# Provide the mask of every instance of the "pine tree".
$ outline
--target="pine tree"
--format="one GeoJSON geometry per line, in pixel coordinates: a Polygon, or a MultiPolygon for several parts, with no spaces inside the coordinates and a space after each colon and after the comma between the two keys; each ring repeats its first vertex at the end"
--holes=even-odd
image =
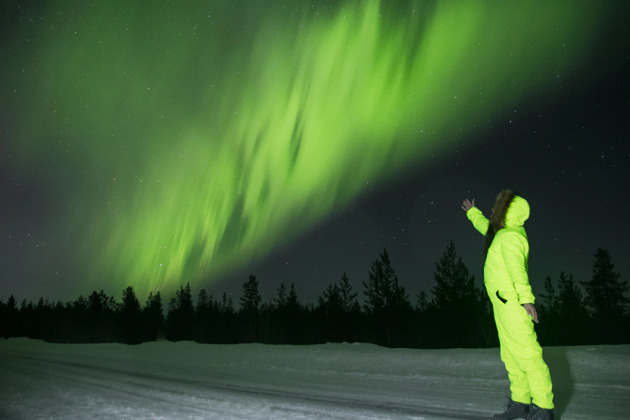
{"type": "Polygon", "coordinates": [[[2,326],[2,330],[0,330],[1,336],[5,338],[15,337],[18,331],[19,315],[16,299],[13,295],[10,295],[6,305],[2,305],[2,310],[0,320],[0,325],[2,326]]]}
{"type": "Polygon", "coordinates": [[[133,313],[134,314],[140,312],[140,303],[135,294],[134,289],[130,286],[123,290],[122,301],[120,308],[121,312],[133,313]]]}
{"type": "Polygon", "coordinates": [[[292,311],[299,311],[300,307],[299,299],[298,296],[294,283],[291,283],[286,303],[287,308],[292,311]]]}
{"type": "Polygon", "coordinates": [[[340,290],[336,283],[330,283],[327,287],[323,293],[323,295],[318,297],[318,308],[327,316],[344,311],[343,310],[343,304],[340,290]]]}
{"type": "Polygon", "coordinates": [[[416,309],[421,312],[425,312],[428,309],[429,305],[427,293],[424,291],[420,291],[417,295],[416,309]]]}
{"type": "Polygon", "coordinates": [[[277,291],[277,295],[273,300],[274,303],[276,308],[279,309],[284,308],[287,304],[287,293],[286,288],[283,282],[282,281],[277,291]]]}
{"type": "Polygon", "coordinates": [[[176,293],[176,297],[172,299],[169,305],[169,311],[167,317],[167,338],[172,341],[187,340],[192,340],[194,336],[195,314],[195,310],[193,304],[192,294],[189,283],[184,287],[182,285],[176,293]]]}
{"type": "MultiPolygon", "coordinates": [[[[547,276],[544,282],[544,286],[545,294],[540,294],[543,299],[542,303],[539,307],[538,312],[545,317],[557,316],[558,308],[558,299],[554,286],[553,286],[551,277],[547,276]]],[[[563,275],[561,272],[561,276],[563,275]]]]}
{"type": "Polygon", "coordinates": [[[199,315],[200,311],[202,313],[207,311],[210,310],[211,306],[211,297],[209,297],[205,289],[201,289],[198,296],[196,308],[196,311],[199,315]]]}
{"type": "Polygon", "coordinates": [[[348,313],[359,312],[360,308],[357,300],[358,292],[354,292],[353,288],[349,281],[348,275],[344,272],[340,281],[338,284],[338,288],[340,299],[341,306],[344,312],[348,313]]]}
{"type": "Polygon", "coordinates": [[[257,313],[260,308],[260,306],[262,299],[259,292],[258,288],[259,284],[254,275],[250,275],[248,281],[243,284],[243,294],[240,299],[241,309],[242,312],[252,312],[257,313]]]}
{"type": "Polygon", "coordinates": [[[277,290],[277,296],[274,300],[274,305],[269,309],[267,318],[268,320],[267,327],[272,331],[268,331],[268,336],[271,342],[275,343],[290,344],[301,344],[303,339],[303,328],[301,328],[303,314],[302,310],[294,283],[290,284],[288,292],[283,282],[277,290]]]}
{"type": "Polygon", "coordinates": [[[144,340],[154,340],[162,338],[164,334],[164,317],[162,301],[159,291],[155,295],[151,292],[142,311],[144,328],[143,327],[144,335],[144,340]]]}
{"type": "Polygon", "coordinates": [[[558,297],[551,277],[547,276],[544,281],[544,289],[545,293],[540,295],[540,303],[537,303],[537,312],[541,321],[536,327],[536,331],[540,342],[546,345],[561,345],[560,330],[561,326],[559,318],[558,301],[558,297]]]}
{"type": "Polygon", "coordinates": [[[456,252],[454,244],[451,240],[436,266],[434,277],[436,284],[432,289],[434,297],[431,303],[433,311],[432,315],[434,323],[433,328],[436,332],[437,346],[462,346],[466,347],[477,346],[481,344],[481,338],[485,335],[487,340],[488,314],[482,301],[483,294],[480,289],[475,286],[475,280],[456,252]]]}
{"type": "Polygon", "coordinates": [[[591,313],[593,323],[592,328],[595,340],[600,343],[619,343],[628,341],[629,324],[627,314],[629,300],[625,295],[628,291],[628,282],[620,280],[620,273],[614,271],[614,267],[609,254],[606,250],[598,248],[592,268],[593,275],[590,281],[582,282],[587,294],[586,301],[591,313]]]}
{"type": "Polygon", "coordinates": [[[224,292],[220,302],[217,302],[219,316],[217,338],[214,342],[229,343],[234,343],[238,342],[239,334],[237,322],[237,317],[231,296],[224,292]]]}
{"type": "Polygon", "coordinates": [[[219,306],[220,312],[230,314],[234,314],[235,311],[231,296],[229,296],[224,292],[219,306]]]}
{"type": "Polygon", "coordinates": [[[584,326],[587,322],[588,316],[581,291],[579,288],[572,275],[561,272],[558,287],[559,290],[557,304],[558,324],[557,333],[559,337],[559,344],[564,345],[575,345],[584,343],[584,326]]]}
{"type": "Polygon", "coordinates": [[[132,287],[130,286],[123,291],[122,300],[119,311],[119,323],[122,334],[122,342],[129,344],[136,344],[143,341],[142,334],[142,314],[139,300],[138,300],[132,287]]]}
{"type": "Polygon", "coordinates": [[[364,293],[366,297],[365,309],[368,313],[375,314],[385,311],[396,310],[407,310],[411,308],[408,296],[404,287],[399,284],[398,279],[392,266],[386,248],[381,255],[379,260],[373,262],[370,270],[368,282],[363,281],[364,289],[364,293]]]}
{"type": "Polygon", "coordinates": [[[108,297],[102,290],[98,293],[94,290],[87,300],[87,324],[84,333],[84,340],[90,342],[112,342],[118,339],[117,333],[115,312],[117,311],[118,307],[113,297],[108,297]]]}
{"type": "Polygon", "coordinates": [[[216,323],[218,316],[218,310],[213,298],[212,295],[208,295],[205,289],[201,289],[198,295],[196,309],[195,334],[194,332],[195,341],[202,343],[208,343],[213,342],[213,337],[216,333],[216,323]]]}
{"type": "Polygon", "coordinates": [[[360,311],[360,309],[357,298],[359,292],[354,292],[353,288],[346,273],[344,272],[340,281],[336,283],[332,283],[327,287],[322,296],[318,297],[319,309],[329,314],[334,313],[347,313],[360,311]]]}
{"type": "Polygon", "coordinates": [[[317,313],[319,314],[321,323],[320,340],[332,342],[355,341],[359,340],[358,324],[361,313],[361,309],[357,299],[358,293],[354,291],[346,272],[344,272],[341,278],[338,282],[330,284],[318,299],[317,313]]]}
{"type": "Polygon", "coordinates": [[[75,301],[67,303],[63,309],[63,326],[60,327],[58,337],[60,341],[67,342],[87,342],[87,332],[91,327],[87,317],[88,312],[87,299],[81,294],[75,301]]]}
{"type": "Polygon", "coordinates": [[[436,270],[434,274],[436,285],[432,290],[434,297],[433,304],[439,308],[449,311],[459,311],[460,308],[465,307],[469,309],[478,303],[480,292],[476,286],[474,276],[470,275],[469,271],[455,251],[455,247],[452,240],[436,265],[436,270]]]}
{"type": "Polygon", "coordinates": [[[587,294],[586,301],[594,315],[610,319],[620,318],[625,314],[629,300],[625,295],[628,290],[628,282],[620,280],[620,273],[614,271],[614,266],[611,260],[609,253],[605,250],[598,248],[592,268],[593,275],[591,280],[582,283],[586,290],[587,294]]]}
{"type": "Polygon", "coordinates": [[[241,309],[239,315],[241,322],[242,331],[241,332],[241,339],[245,342],[254,342],[259,341],[260,336],[259,332],[260,316],[259,312],[262,299],[258,289],[258,282],[255,276],[250,275],[248,281],[243,284],[243,294],[240,299],[241,309]]]}
{"type": "Polygon", "coordinates": [[[410,334],[410,316],[412,308],[405,288],[399,284],[398,279],[391,264],[388,253],[385,249],[379,259],[372,263],[368,281],[363,283],[365,289],[364,293],[366,297],[365,308],[370,329],[373,335],[373,343],[393,347],[408,345],[410,334]]]}

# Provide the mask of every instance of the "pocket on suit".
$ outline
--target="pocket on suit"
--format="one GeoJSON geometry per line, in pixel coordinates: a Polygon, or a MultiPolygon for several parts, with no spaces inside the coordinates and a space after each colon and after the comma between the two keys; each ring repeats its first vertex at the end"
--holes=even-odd
{"type": "Polygon", "coordinates": [[[507,302],[507,300],[500,296],[499,292],[497,289],[496,294],[497,298],[504,304],[508,303],[507,302]]]}

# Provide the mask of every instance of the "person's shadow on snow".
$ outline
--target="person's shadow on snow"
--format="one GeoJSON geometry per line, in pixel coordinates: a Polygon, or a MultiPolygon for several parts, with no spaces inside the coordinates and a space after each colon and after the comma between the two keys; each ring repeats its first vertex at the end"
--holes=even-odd
{"type": "Polygon", "coordinates": [[[574,379],[566,353],[565,347],[546,347],[544,350],[544,358],[549,368],[553,386],[554,400],[554,412],[556,420],[560,420],[565,411],[574,393],[575,389],[574,379]]]}

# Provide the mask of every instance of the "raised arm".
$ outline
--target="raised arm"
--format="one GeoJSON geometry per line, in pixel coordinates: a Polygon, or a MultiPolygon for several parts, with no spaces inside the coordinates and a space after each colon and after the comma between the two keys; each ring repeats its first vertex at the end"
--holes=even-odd
{"type": "Polygon", "coordinates": [[[460,207],[466,212],[467,212],[473,207],[475,207],[475,199],[472,200],[472,203],[467,197],[463,202],[462,206],[460,207]]]}
{"type": "Polygon", "coordinates": [[[466,198],[463,202],[461,208],[465,211],[468,218],[472,222],[474,227],[484,236],[486,235],[488,229],[489,221],[475,205],[475,198],[471,201],[466,198]]]}

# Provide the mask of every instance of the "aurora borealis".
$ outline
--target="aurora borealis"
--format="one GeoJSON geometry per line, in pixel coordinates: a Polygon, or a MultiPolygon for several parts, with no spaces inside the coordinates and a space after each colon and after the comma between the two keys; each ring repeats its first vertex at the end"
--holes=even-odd
{"type": "MultiPolygon", "coordinates": [[[[2,165],[24,184],[32,185],[42,196],[25,204],[10,204],[15,218],[24,205],[44,208],[45,220],[37,219],[43,236],[63,242],[64,255],[52,252],[38,261],[74,267],[64,274],[80,293],[92,287],[120,290],[131,284],[139,294],[157,290],[169,292],[185,282],[197,285],[220,277],[254,256],[265,257],[280,241],[289,242],[366,193],[368,188],[454,152],[473,148],[489,124],[509,112],[513,103],[540,91],[551,94],[590,53],[600,23],[600,2],[541,2],[437,1],[381,2],[375,1],[303,2],[216,1],[204,2],[51,2],[47,5],[15,8],[2,48],[11,52],[12,61],[3,63],[3,114],[2,165]]],[[[7,234],[10,239],[26,234],[26,221],[7,234]]],[[[57,267],[42,282],[60,275],[57,267]]],[[[47,238],[40,247],[54,248],[47,238]]]]}

